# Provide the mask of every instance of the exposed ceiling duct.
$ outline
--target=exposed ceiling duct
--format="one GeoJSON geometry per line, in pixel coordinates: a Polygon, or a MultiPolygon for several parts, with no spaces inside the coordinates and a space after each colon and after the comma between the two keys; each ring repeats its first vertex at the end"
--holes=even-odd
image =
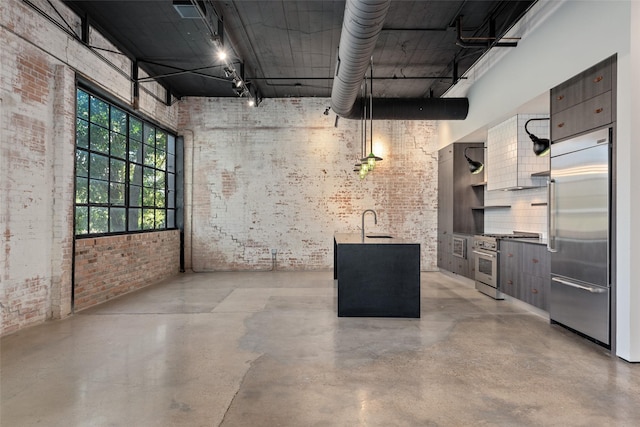
{"type": "MultiPolygon", "coordinates": [[[[468,98],[415,98],[411,99],[403,98],[373,98],[372,119],[377,120],[464,120],[468,113],[469,105],[468,98]]],[[[346,119],[361,119],[364,99],[360,98],[356,100],[351,111],[342,117],[346,119]]]]}
{"type": "Polygon", "coordinates": [[[391,0],[347,0],[346,2],[335,76],[333,82],[331,98],[331,109],[340,116],[345,117],[350,113],[358,95],[365,74],[368,68],[378,37],[383,26],[391,0]]]}
{"type": "MultiPolygon", "coordinates": [[[[386,16],[391,0],[346,0],[337,65],[331,93],[331,108],[338,116],[349,119],[360,119],[362,115],[361,102],[356,102],[363,78],[368,68],[379,34],[383,27],[386,16]]],[[[373,101],[375,106],[373,119],[404,120],[464,120],[468,112],[468,100],[464,98],[436,98],[396,99],[378,98],[373,101]]]]}

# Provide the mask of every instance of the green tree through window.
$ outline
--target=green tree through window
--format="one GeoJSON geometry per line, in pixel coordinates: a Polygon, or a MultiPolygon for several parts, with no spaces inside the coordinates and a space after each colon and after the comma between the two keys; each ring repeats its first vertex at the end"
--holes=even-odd
{"type": "Polygon", "coordinates": [[[175,228],[175,136],[162,129],[127,112],[83,89],[77,89],[75,188],[75,233],[79,236],[95,235],[175,228]]]}

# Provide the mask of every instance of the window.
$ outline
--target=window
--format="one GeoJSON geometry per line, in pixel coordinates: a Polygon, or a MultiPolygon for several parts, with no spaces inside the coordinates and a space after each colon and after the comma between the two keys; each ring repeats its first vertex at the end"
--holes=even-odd
{"type": "Polygon", "coordinates": [[[176,152],[175,136],[162,129],[140,119],[86,91],[77,89],[76,148],[75,235],[89,235],[132,232],[175,228],[176,152]]]}

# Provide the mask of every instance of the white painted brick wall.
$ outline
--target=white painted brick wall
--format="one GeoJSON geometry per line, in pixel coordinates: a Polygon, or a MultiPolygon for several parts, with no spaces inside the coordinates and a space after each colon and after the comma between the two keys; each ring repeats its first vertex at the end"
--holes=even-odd
{"type": "Polygon", "coordinates": [[[180,128],[184,130],[187,164],[186,209],[187,261],[195,271],[224,270],[262,270],[271,268],[271,249],[278,249],[278,268],[283,270],[330,269],[333,262],[333,233],[342,231],[359,232],[362,211],[371,207],[378,212],[378,226],[370,217],[366,217],[366,229],[372,232],[386,232],[421,243],[421,266],[423,270],[434,270],[436,265],[437,155],[435,136],[435,122],[402,121],[375,121],[374,133],[382,142],[373,150],[384,159],[364,181],[353,170],[355,161],[361,157],[360,121],[340,119],[338,128],[334,127],[334,114],[325,117],[322,113],[329,103],[329,99],[267,99],[257,108],[248,108],[243,100],[189,98],[180,103],[180,128]],[[190,208],[194,219],[190,224],[190,208]]]}

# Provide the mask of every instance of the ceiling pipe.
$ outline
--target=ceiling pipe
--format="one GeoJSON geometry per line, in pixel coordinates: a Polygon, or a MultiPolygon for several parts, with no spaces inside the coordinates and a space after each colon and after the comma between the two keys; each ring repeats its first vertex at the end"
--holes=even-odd
{"type": "MultiPolygon", "coordinates": [[[[335,75],[333,82],[331,98],[331,109],[340,117],[348,119],[361,119],[363,100],[358,101],[358,94],[373,53],[377,39],[382,29],[391,0],[347,0],[346,4],[335,75]]],[[[375,106],[372,120],[464,120],[468,113],[468,98],[416,98],[412,99],[396,98],[373,98],[375,106]]]]}
{"type": "Polygon", "coordinates": [[[365,74],[369,66],[370,59],[373,53],[377,39],[382,29],[391,0],[347,0],[346,3],[338,53],[338,61],[332,88],[331,101],[331,109],[340,116],[347,116],[352,110],[365,74]]]}
{"type": "MultiPolygon", "coordinates": [[[[463,120],[467,117],[469,106],[468,98],[373,98],[372,120],[463,120]]],[[[346,119],[360,119],[363,105],[366,101],[361,98],[356,100],[352,109],[348,114],[342,117],[346,119]]]]}

